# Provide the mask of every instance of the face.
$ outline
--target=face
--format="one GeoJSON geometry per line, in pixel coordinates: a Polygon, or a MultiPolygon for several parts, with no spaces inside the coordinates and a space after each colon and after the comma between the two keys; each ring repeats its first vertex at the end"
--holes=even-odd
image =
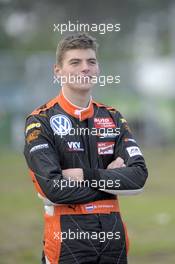
{"type": "Polygon", "coordinates": [[[62,65],[55,65],[55,75],[60,78],[60,82],[62,82],[62,87],[66,87],[73,90],[80,91],[89,91],[94,85],[95,84],[91,82],[92,76],[98,76],[99,72],[99,68],[97,60],[95,51],[91,49],[73,49],[65,52],[62,63],[62,65]]]}

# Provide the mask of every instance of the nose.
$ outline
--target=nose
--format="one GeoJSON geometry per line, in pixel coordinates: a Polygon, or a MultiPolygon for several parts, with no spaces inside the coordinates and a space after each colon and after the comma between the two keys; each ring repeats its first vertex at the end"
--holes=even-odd
{"type": "Polygon", "coordinates": [[[82,63],[82,68],[81,72],[85,74],[87,74],[88,73],[90,69],[89,70],[89,66],[88,62],[84,61],[82,63]]]}

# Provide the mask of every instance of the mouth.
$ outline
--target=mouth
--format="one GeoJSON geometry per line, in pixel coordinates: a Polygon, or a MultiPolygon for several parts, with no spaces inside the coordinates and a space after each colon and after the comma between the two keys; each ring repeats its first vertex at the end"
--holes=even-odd
{"type": "Polygon", "coordinates": [[[92,76],[90,75],[77,75],[76,77],[78,82],[83,83],[90,83],[92,78],[92,76]]]}
{"type": "Polygon", "coordinates": [[[93,77],[90,75],[83,75],[79,74],[81,75],[76,75],[77,78],[87,78],[91,79],[93,77]]]}

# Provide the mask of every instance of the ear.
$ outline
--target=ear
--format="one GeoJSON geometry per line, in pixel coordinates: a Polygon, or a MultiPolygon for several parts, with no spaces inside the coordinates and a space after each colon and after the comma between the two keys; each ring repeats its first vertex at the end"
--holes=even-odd
{"type": "Polygon", "coordinates": [[[58,77],[60,76],[60,74],[61,66],[57,64],[54,64],[54,75],[58,77]]]}

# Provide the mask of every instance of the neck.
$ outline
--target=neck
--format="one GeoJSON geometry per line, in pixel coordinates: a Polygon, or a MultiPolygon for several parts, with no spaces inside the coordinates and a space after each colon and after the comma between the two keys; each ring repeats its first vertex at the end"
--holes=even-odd
{"type": "Polygon", "coordinates": [[[88,91],[79,92],[81,91],[72,91],[69,89],[65,87],[63,88],[62,89],[63,95],[73,104],[77,106],[82,108],[86,108],[88,106],[90,99],[90,91],[86,92],[88,91]]]}

